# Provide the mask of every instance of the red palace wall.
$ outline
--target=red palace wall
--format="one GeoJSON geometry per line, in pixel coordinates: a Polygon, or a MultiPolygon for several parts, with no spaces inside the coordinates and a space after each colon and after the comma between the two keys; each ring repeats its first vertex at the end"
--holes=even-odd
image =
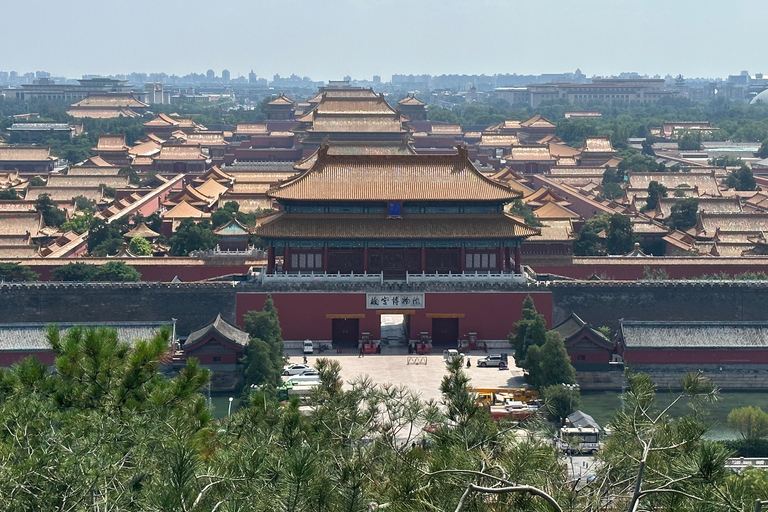
{"type": "MultiPolygon", "coordinates": [[[[642,258],[638,261],[604,263],[600,261],[590,262],[588,258],[575,258],[574,264],[565,266],[541,265],[523,260],[524,264],[529,264],[534,271],[541,274],[551,274],[565,276],[576,279],[586,279],[594,275],[603,277],[608,280],[636,280],[643,279],[645,266],[652,270],[664,270],[671,279],[679,279],[698,278],[704,275],[711,275],[723,272],[731,276],[747,272],[768,272],[768,266],[763,258],[758,261],[750,261],[747,257],[738,263],[733,263],[732,259],[727,262],[720,261],[716,258],[709,258],[706,262],[699,258],[689,264],[667,261],[663,258],[642,258]]],[[[535,259],[535,255],[530,255],[529,259],[535,259]]],[[[594,258],[599,261],[605,258],[594,258]]]]}
{"type": "Polygon", "coordinates": [[[9,367],[31,355],[35,356],[40,363],[49,366],[53,365],[55,356],[52,350],[47,350],[45,351],[0,351],[0,367],[9,367]]]}
{"type": "MultiPolygon", "coordinates": [[[[459,333],[462,337],[469,332],[476,331],[480,340],[501,340],[506,339],[516,321],[521,317],[523,301],[529,292],[470,293],[425,293],[425,309],[414,309],[410,317],[410,339],[417,339],[420,331],[432,332],[432,318],[459,318],[459,333]]],[[[372,339],[380,339],[380,314],[398,314],[399,310],[386,310],[366,309],[366,293],[273,293],[272,297],[278,310],[284,340],[330,340],[332,336],[332,318],[359,318],[359,332],[370,332],[372,339]]],[[[243,326],[243,316],[247,311],[263,309],[266,293],[238,293],[236,301],[236,319],[239,326],[243,326]]],[[[548,327],[552,327],[552,297],[550,292],[532,292],[532,297],[538,310],[546,319],[548,327]]]]}
{"type": "Polygon", "coordinates": [[[634,349],[625,349],[624,358],[628,365],[653,364],[726,364],[730,365],[737,364],[768,364],[768,350],[733,350],[703,349],[699,350],[687,349],[648,349],[642,350],[634,349]]]}

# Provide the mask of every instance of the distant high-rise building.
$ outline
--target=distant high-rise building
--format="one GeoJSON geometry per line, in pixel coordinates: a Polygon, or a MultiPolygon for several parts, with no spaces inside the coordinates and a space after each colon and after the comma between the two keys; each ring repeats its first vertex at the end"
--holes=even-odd
{"type": "Polygon", "coordinates": [[[345,76],[343,80],[347,82],[351,82],[352,80],[351,76],[347,75],[348,76],[345,76]]]}
{"type": "Polygon", "coordinates": [[[224,82],[229,82],[230,80],[230,74],[229,70],[225,69],[222,72],[222,73],[221,77],[224,82]]]}
{"type": "Polygon", "coordinates": [[[381,84],[381,78],[379,75],[375,75],[374,74],[373,79],[374,84],[381,84]]]}
{"type": "Polygon", "coordinates": [[[253,70],[251,70],[251,71],[249,74],[249,83],[251,84],[255,84],[257,81],[257,75],[255,74],[253,70]]]}
{"type": "Polygon", "coordinates": [[[206,76],[207,80],[211,81],[215,79],[215,72],[211,69],[210,69],[206,72],[206,76]]]}

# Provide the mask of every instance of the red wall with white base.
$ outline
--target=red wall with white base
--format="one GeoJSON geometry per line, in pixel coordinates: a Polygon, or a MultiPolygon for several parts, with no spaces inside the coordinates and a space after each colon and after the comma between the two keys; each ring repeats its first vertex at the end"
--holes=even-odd
{"type": "MultiPolygon", "coordinates": [[[[410,338],[417,339],[420,331],[432,332],[432,315],[459,317],[459,333],[462,337],[471,331],[477,332],[479,340],[504,340],[511,331],[515,322],[521,318],[523,300],[529,293],[523,292],[471,293],[467,292],[458,293],[425,293],[425,309],[415,309],[410,318],[410,338]]],[[[332,336],[332,317],[341,318],[345,315],[365,315],[360,319],[359,332],[370,332],[372,339],[380,339],[381,314],[386,311],[366,308],[366,293],[321,293],[305,292],[301,293],[273,293],[272,297],[278,310],[283,339],[289,341],[309,339],[316,341],[330,341],[332,336]]],[[[242,327],[244,314],[250,310],[262,310],[267,293],[238,293],[237,298],[237,324],[242,327]]],[[[532,292],[532,297],[539,313],[545,316],[548,328],[552,326],[552,297],[550,292],[532,292]]],[[[390,314],[398,314],[398,310],[392,310],[390,314]]]]}

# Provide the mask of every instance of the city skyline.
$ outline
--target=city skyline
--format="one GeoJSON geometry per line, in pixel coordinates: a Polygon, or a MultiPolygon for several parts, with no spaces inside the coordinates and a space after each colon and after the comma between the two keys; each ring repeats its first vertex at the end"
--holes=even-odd
{"type": "Polygon", "coordinates": [[[233,77],[247,76],[252,69],[259,77],[288,76],[294,73],[317,80],[338,80],[347,75],[363,80],[379,74],[385,82],[392,74],[468,75],[516,73],[521,75],[572,72],[578,67],[588,76],[608,76],[630,71],[649,76],[724,77],[745,70],[758,73],[762,55],[757,41],[761,18],[752,12],[760,6],[756,1],[743,0],[730,3],[727,10],[711,2],[684,1],[672,3],[650,0],[641,6],[623,1],[594,0],[577,5],[563,0],[553,0],[544,11],[539,5],[485,0],[473,3],[387,0],[374,5],[344,0],[322,5],[305,0],[259,2],[258,7],[248,1],[236,0],[200,16],[201,1],[152,3],[147,0],[137,0],[135,13],[146,13],[147,21],[131,24],[131,32],[114,32],[115,11],[96,0],[80,0],[76,9],[50,0],[35,0],[7,5],[0,28],[8,41],[25,41],[0,59],[0,70],[46,70],[55,76],[110,75],[125,74],[127,70],[183,76],[191,72],[202,73],[214,66],[217,75],[227,68],[233,77]],[[726,27],[739,25],[739,45],[735,51],[718,36],[726,27]],[[81,27],[85,18],[89,30],[77,32],[70,45],[57,43],[64,27],[81,27]],[[178,37],[186,41],[171,57],[154,44],[178,37]],[[28,25],[13,22],[28,17],[29,12],[35,12],[37,38],[28,38],[28,25]]]}

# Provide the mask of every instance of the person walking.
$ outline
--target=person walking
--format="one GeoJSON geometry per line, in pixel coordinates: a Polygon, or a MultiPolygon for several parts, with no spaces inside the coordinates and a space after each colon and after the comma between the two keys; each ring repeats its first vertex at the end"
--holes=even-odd
{"type": "Polygon", "coordinates": [[[361,341],[359,344],[359,355],[358,357],[360,358],[364,357],[364,353],[363,344],[361,341]]]}

